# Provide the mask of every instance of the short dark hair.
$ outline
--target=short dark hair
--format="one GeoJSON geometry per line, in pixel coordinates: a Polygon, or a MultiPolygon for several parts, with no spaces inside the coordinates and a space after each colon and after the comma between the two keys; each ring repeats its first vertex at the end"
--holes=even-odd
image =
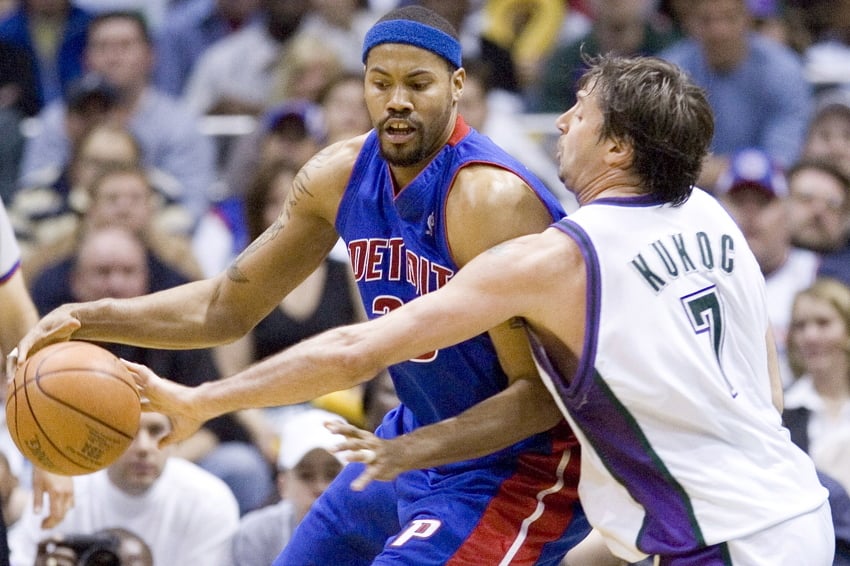
{"type": "Polygon", "coordinates": [[[89,23],[87,30],[87,41],[90,39],[93,32],[97,27],[105,22],[118,19],[128,20],[136,24],[144,42],[150,46],[153,46],[153,39],[150,32],[150,29],[144,16],[141,12],[133,10],[111,10],[97,13],[89,23]]]}
{"type": "Polygon", "coordinates": [[[430,9],[420,5],[407,5],[391,10],[379,19],[376,23],[381,23],[385,21],[400,20],[407,20],[417,22],[439,30],[449,35],[459,41],[459,36],[457,31],[451,23],[439,14],[430,9]]]}
{"type": "Polygon", "coordinates": [[[579,87],[593,92],[603,114],[603,123],[600,130],[600,139],[616,139],[630,144],[634,153],[632,166],[649,192],[674,205],[679,205],[687,200],[697,180],[714,133],[713,114],[704,91],[692,82],[682,70],[675,65],[654,57],[622,57],[610,55],[602,55],[594,57],[585,57],[588,69],[580,80],[579,87]]]}

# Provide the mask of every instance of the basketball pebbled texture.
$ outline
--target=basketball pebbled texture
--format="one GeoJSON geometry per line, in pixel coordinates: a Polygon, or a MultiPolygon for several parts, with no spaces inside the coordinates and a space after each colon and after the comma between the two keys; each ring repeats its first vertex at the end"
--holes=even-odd
{"type": "Polygon", "coordinates": [[[132,377],[117,357],[101,347],[87,342],[69,341],[50,345],[38,351],[20,366],[7,391],[6,410],[7,424],[11,437],[20,451],[38,467],[50,472],[63,475],[79,475],[95,472],[114,462],[131,444],[138,430],[140,417],[140,398],[132,377]]]}

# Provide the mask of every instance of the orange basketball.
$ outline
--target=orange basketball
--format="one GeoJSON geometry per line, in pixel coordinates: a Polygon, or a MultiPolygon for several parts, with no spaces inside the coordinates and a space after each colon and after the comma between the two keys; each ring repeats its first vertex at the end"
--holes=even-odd
{"type": "Polygon", "coordinates": [[[36,352],[20,366],[8,388],[6,406],[7,425],[13,441],[25,456],[42,469],[61,475],[82,475],[102,469],[118,458],[132,442],[138,430],[140,418],[140,398],[132,377],[116,356],[101,347],[85,342],[71,341],[50,345],[36,352]]]}

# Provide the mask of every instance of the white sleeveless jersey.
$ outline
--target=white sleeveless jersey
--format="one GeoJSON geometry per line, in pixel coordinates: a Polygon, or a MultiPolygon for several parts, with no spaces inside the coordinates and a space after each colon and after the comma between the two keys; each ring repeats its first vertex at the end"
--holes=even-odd
{"type": "Polygon", "coordinates": [[[586,338],[576,374],[569,384],[552,367],[533,335],[537,362],[545,381],[573,426],[583,445],[580,495],[589,520],[604,535],[615,553],[634,562],[650,554],[671,554],[742,537],[819,507],[827,498],[808,456],[793,444],[772,401],[764,340],[768,326],[764,280],[741,231],[713,197],[696,188],[687,203],[677,208],[647,197],[598,200],[554,225],[578,242],[587,264],[586,338]]]}

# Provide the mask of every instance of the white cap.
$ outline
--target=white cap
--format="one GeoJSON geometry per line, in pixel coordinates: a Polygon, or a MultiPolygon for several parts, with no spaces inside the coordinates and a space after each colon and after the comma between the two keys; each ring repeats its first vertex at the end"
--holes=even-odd
{"type": "MultiPolygon", "coordinates": [[[[341,435],[331,433],[323,424],[329,421],[347,422],[344,418],[337,414],[319,409],[309,409],[290,416],[283,422],[280,433],[280,449],[278,457],[278,466],[284,469],[293,469],[307,453],[316,448],[330,449],[341,443],[346,438],[341,435]]],[[[345,463],[344,457],[340,454],[334,454],[340,462],[345,463]]]]}

